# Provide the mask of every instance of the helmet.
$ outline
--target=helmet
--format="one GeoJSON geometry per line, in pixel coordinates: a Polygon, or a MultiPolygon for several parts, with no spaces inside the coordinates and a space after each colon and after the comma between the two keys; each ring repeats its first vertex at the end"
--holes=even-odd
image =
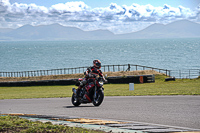
{"type": "Polygon", "coordinates": [[[94,67],[99,68],[97,69],[101,68],[101,64],[100,60],[94,60],[93,63],[94,67]]]}

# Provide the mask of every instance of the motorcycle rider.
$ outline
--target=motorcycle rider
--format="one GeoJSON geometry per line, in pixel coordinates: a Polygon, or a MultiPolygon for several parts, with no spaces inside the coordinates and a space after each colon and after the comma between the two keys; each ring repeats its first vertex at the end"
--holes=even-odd
{"type": "MultiPolygon", "coordinates": [[[[79,94],[81,88],[88,83],[89,84],[94,82],[96,77],[99,75],[101,77],[102,77],[104,82],[108,82],[107,81],[103,75],[102,71],[100,70],[101,66],[101,64],[100,60],[97,60],[97,59],[93,61],[93,66],[88,68],[87,69],[84,73],[85,77],[83,80],[84,81],[81,81],[77,91],[77,94],[79,94]]],[[[88,97],[86,93],[85,97],[90,101],[89,97],[88,97]]]]}

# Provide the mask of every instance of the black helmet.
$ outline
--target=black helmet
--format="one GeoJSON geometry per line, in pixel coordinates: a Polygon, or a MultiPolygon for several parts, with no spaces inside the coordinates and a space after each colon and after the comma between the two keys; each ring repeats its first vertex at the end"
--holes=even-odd
{"type": "Polygon", "coordinates": [[[94,67],[99,68],[97,69],[101,68],[101,64],[100,60],[94,60],[93,63],[94,67]]]}

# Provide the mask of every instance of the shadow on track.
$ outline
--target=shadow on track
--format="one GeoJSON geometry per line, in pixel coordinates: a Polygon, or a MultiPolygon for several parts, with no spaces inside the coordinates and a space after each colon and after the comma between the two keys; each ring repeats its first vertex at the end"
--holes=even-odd
{"type": "Polygon", "coordinates": [[[86,108],[91,107],[89,108],[94,107],[98,107],[96,106],[91,105],[89,106],[63,106],[63,108],[81,108],[85,107],[86,108]]]}

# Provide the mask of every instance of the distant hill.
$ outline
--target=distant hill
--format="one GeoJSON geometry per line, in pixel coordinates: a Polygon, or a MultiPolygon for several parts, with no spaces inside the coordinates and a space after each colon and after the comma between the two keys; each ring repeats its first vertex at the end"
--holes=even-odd
{"type": "Polygon", "coordinates": [[[96,40],[117,39],[132,39],[153,38],[186,38],[200,37],[200,24],[185,20],[180,20],[182,21],[177,21],[166,25],[160,24],[155,24],[151,25],[145,29],[141,30],[141,31],[125,34],[116,35],[111,32],[107,30],[106,30],[84,31],[78,28],[74,27],[67,27],[57,24],[47,25],[33,26],[29,25],[25,25],[19,28],[15,29],[0,29],[0,40],[96,40]]]}
{"type": "Polygon", "coordinates": [[[127,34],[119,35],[118,39],[119,38],[128,39],[133,38],[131,39],[141,38],[139,39],[146,38],[189,38],[200,37],[200,24],[195,23],[187,20],[182,20],[180,21],[176,21],[166,25],[161,24],[157,24],[157,23],[150,26],[145,29],[142,30],[137,32],[127,34]]]}
{"type": "Polygon", "coordinates": [[[0,40],[89,40],[108,39],[111,37],[114,37],[114,35],[112,32],[105,30],[88,31],[84,31],[78,28],[74,27],[65,27],[61,25],[57,24],[53,24],[51,25],[45,25],[37,26],[25,25],[21,27],[16,29],[9,32],[1,32],[1,28],[0,31],[0,40]]]}

